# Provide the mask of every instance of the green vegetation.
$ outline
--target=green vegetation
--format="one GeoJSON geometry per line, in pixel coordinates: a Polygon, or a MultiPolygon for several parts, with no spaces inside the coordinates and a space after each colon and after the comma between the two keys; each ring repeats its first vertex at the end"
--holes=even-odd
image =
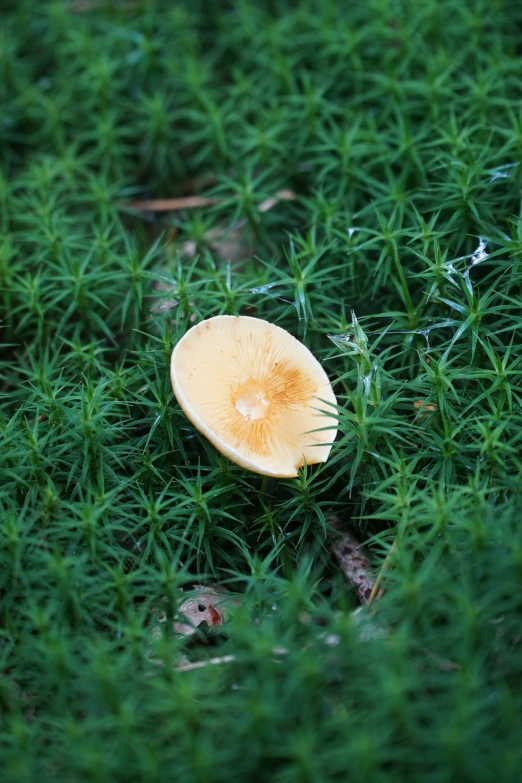
{"type": "Polygon", "coordinates": [[[338,782],[519,783],[522,761],[522,533],[520,524],[522,463],[522,116],[520,98],[522,6],[506,0],[369,0],[343,3],[326,0],[51,2],[4,0],[0,52],[0,281],[2,361],[0,383],[0,762],[3,781],[135,781],[315,783],[338,782]],[[329,462],[290,481],[267,481],[228,462],[194,430],[174,401],[168,373],[171,349],[193,321],[221,313],[248,313],[278,323],[303,340],[326,367],[339,399],[339,435],[329,462]],[[333,512],[366,543],[376,572],[397,536],[383,597],[364,631],[351,614],[357,603],[329,554],[328,517],[333,512]],[[243,600],[226,626],[197,631],[200,642],[175,636],[168,621],[160,639],[151,639],[151,625],[161,608],[173,619],[181,592],[201,583],[225,585],[243,600]],[[213,206],[154,215],[127,206],[134,199],[181,197],[189,193],[219,199],[213,206]],[[237,227],[226,252],[207,234],[238,223],[247,251],[237,260],[237,227]],[[178,672],[178,661],[235,655],[230,663],[178,672]],[[257,207],[283,188],[297,195],[263,212],[257,207]],[[197,253],[181,252],[190,239],[197,253]]]}

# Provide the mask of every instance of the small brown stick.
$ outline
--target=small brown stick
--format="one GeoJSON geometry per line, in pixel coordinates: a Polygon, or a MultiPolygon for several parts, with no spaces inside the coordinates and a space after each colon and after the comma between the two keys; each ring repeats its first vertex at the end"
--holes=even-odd
{"type": "Polygon", "coordinates": [[[180,664],[175,667],[175,671],[187,671],[204,668],[210,665],[218,665],[235,661],[237,657],[234,655],[228,655],[224,656],[221,656],[194,662],[185,662],[180,664]]]}
{"type": "MultiPolygon", "coordinates": [[[[343,532],[342,536],[334,541],[332,548],[332,552],[336,557],[339,563],[340,567],[348,582],[355,590],[358,598],[361,604],[366,604],[370,601],[372,593],[375,587],[374,581],[371,575],[371,566],[369,560],[364,554],[359,543],[351,533],[347,532],[343,532]]],[[[334,518],[329,520],[331,525],[334,527],[338,524],[338,520],[334,518]]]]}
{"type": "Polygon", "coordinates": [[[172,211],[209,206],[221,203],[220,199],[197,196],[187,196],[187,197],[164,199],[157,199],[131,202],[123,205],[126,208],[142,211],[155,212],[172,211]]]}
{"type": "Polygon", "coordinates": [[[397,538],[395,538],[385,559],[378,575],[371,593],[368,600],[368,605],[370,605],[381,598],[384,593],[384,588],[382,585],[383,577],[385,572],[390,566],[392,556],[397,548],[397,538]]]}
{"type": "MultiPolygon", "coordinates": [[[[230,655],[215,657],[204,660],[192,662],[184,661],[175,667],[175,671],[189,671],[204,668],[210,665],[218,665],[233,662],[237,660],[235,655],[230,654],[230,655]]],[[[282,656],[288,654],[289,651],[285,648],[278,647],[274,647],[271,653],[275,656],[282,656]]]]}
{"type": "MultiPolygon", "coordinates": [[[[224,199],[196,196],[188,196],[184,197],[167,199],[156,199],[131,202],[123,205],[125,208],[132,209],[139,211],[156,212],[172,211],[209,206],[224,203],[224,199]]],[[[296,197],[292,190],[280,190],[275,195],[275,197],[267,199],[260,203],[258,207],[260,212],[267,212],[276,204],[280,201],[287,200],[292,200],[296,197]]]]}

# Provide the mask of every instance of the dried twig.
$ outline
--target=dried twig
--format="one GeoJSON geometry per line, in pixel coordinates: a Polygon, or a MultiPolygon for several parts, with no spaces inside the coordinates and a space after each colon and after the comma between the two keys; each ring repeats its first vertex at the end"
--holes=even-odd
{"type": "Polygon", "coordinates": [[[187,671],[204,668],[210,665],[218,665],[232,662],[236,660],[236,656],[232,655],[226,655],[224,656],[214,657],[209,659],[192,662],[184,662],[175,667],[175,671],[187,671]]]}
{"type": "MultiPolygon", "coordinates": [[[[194,196],[188,196],[184,197],[167,199],[157,199],[137,201],[124,204],[122,207],[139,211],[154,212],[176,211],[184,209],[188,209],[215,205],[226,202],[224,199],[210,197],[194,196]]],[[[284,189],[277,192],[274,197],[269,198],[260,203],[257,209],[261,212],[267,212],[276,204],[281,201],[295,199],[295,194],[293,191],[284,189]]]]}
{"type": "MultiPolygon", "coordinates": [[[[215,657],[209,659],[192,662],[184,661],[174,668],[177,671],[187,671],[204,668],[210,665],[218,665],[233,662],[237,660],[236,655],[227,655],[223,656],[215,657]]],[[[282,656],[288,654],[288,649],[280,647],[274,647],[271,653],[275,656],[282,656]]]]}
{"type": "Polygon", "coordinates": [[[184,209],[188,209],[209,206],[221,203],[222,200],[214,198],[197,196],[188,196],[184,197],[167,199],[156,199],[130,202],[123,205],[126,208],[139,211],[154,212],[176,211],[184,209]]]}

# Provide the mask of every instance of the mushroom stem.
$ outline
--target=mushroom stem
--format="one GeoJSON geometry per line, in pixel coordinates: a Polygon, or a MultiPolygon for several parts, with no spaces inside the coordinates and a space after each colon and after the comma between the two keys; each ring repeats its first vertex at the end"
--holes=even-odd
{"type": "Polygon", "coordinates": [[[261,487],[261,493],[264,494],[269,494],[273,486],[274,481],[272,477],[268,476],[264,476],[262,480],[261,487]]]}

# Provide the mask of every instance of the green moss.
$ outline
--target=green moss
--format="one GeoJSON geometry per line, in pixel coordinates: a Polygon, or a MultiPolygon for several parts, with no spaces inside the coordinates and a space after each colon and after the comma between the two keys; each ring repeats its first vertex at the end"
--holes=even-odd
{"type": "Polygon", "coordinates": [[[517,3],[485,1],[253,2],[47,2],[6,0],[0,50],[0,291],[2,356],[0,386],[0,755],[6,781],[296,781],[518,781],[520,766],[522,563],[520,492],[522,473],[522,217],[522,125],[519,90],[521,9],[517,3]],[[167,370],[172,347],[193,321],[221,313],[247,313],[278,323],[306,342],[328,371],[338,396],[340,433],[330,461],[292,481],[266,482],[226,461],[194,430],[174,401],[167,370]],[[377,616],[387,633],[364,635],[351,616],[354,600],[329,556],[327,534],[331,511],[367,542],[376,571],[395,536],[399,542],[377,616]],[[203,581],[224,583],[243,597],[224,634],[199,634],[209,646],[195,646],[169,632],[150,642],[151,613],[175,614],[180,589],[203,581]],[[219,199],[209,207],[153,216],[128,205],[135,199],[181,197],[188,192],[219,199]],[[185,654],[192,659],[234,655],[233,663],[180,672],[172,667],[185,654]],[[296,194],[265,211],[258,206],[284,188],[296,194]],[[232,245],[220,251],[214,230],[232,229],[232,245]],[[238,224],[245,257],[227,262],[237,249],[238,224]],[[186,241],[196,243],[196,259],[181,252],[186,241]]]}

